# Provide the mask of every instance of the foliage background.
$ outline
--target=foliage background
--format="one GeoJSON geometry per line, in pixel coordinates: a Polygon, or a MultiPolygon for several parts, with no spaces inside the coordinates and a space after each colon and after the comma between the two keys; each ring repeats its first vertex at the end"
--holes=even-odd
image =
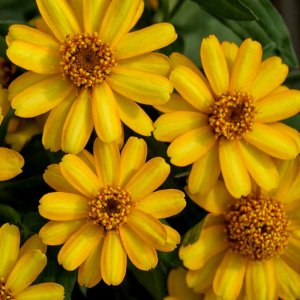
{"type": "MultiPolygon", "coordinates": [[[[229,40],[238,44],[247,37],[257,40],[264,46],[264,57],[279,55],[290,68],[290,74],[285,84],[292,88],[300,89],[300,74],[297,57],[300,58],[300,35],[299,31],[300,9],[300,2],[296,0],[240,0],[169,0],[153,1],[147,0],[144,13],[136,27],[144,27],[154,23],[163,21],[172,23],[176,28],[178,39],[170,46],[163,50],[166,55],[175,51],[183,53],[190,58],[200,67],[199,54],[200,40],[210,34],[216,34],[220,40],[229,40]],[[150,3],[158,2],[158,7],[151,6],[150,3]]],[[[38,214],[37,209],[39,198],[51,190],[43,181],[42,175],[48,164],[60,162],[63,152],[53,153],[44,149],[41,143],[41,135],[37,135],[26,145],[21,152],[25,160],[24,172],[12,180],[0,183],[0,223],[9,222],[18,225],[21,231],[23,240],[37,232],[45,222],[38,214]]],[[[130,264],[125,278],[122,284],[116,287],[110,287],[102,283],[91,289],[86,289],[78,286],[76,282],[76,272],[69,272],[62,269],[57,263],[56,257],[59,247],[48,247],[48,264],[38,281],[55,281],[64,285],[66,290],[66,299],[87,299],[136,300],[161,300],[167,295],[166,282],[167,274],[171,268],[181,265],[176,252],[170,253],[159,253],[159,264],[155,269],[148,272],[140,271],[130,264]]],[[[5,53],[6,49],[5,36],[11,24],[31,22],[39,14],[34,0],[0,0],[0,56],[6,57],[5,53]]],[[[183,236],[189,229],[198,224],[205,215],[204,211],[187,199],[187,206],[181,214],[167,220],[183,236]]],[[[172,173],[162,188],[184,188],[186,175],[189,169],[172,167],[172,173]]],[[[168,161],[166,154],[166,145],[151,138],[145,138],[148,146],[149,157],[162,156],[168,161]]],[[[4,146],[4,139],[9,119],[13,114],[12,110],[0,126],[0,144],[4,146]]],[[[290,125],[300,130],[300,114],[286,121],[290,125]]],[[[148,107],[143,107],[154,119],[159,115],[156,111],[148,107]]],[[[191,239],[199,233],[198,226],[186,238],[191,239]]],[[[132,132],[126,128],[125,137],[131,136],[132,132]]],[[[18,69],[16,75],[22,74],[22,70],[18,69]]]]}

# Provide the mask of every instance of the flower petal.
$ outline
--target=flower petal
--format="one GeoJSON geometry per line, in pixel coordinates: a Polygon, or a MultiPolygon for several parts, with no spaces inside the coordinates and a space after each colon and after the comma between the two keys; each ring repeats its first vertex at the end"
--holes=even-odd
{"type": "Polygon", "coordinates": [[[46,265],[47,261],[46,255],[39,250],[33,250],[22,255],[19,259],[10,273],[7,280],[5,285],[6,289],[10,289],[12,294],[12,295],[16,295],[30,285],[37,277],[42,271],[46,265]]]}
{"type": "Polygon", "coordinates": [[[250,39],[246,39],[240,46],[233,66],[231,76],[229,88],[232,91],[240,91],[247,92],[249,91],[259,69],[261,63],[262,55],[262,49],[261,45],[257,42],[250,39]]]}
{"type": "Polygon", "coordinates": [[[39,11],[44,19],[48,26],[59,41],[64,41],[66,35],[81,32],[80,26],[79,25],[71,8],[66,0],[37,0],[37,4],[39,11]]]}
{"type": "Polygon", "coordinates": [[[172,164],[179,166],[186,166],[198,160],[202,156],[210,150],[216,142],[214,134],[209,126],[205,126],[195,129],[184,134],[175,139],[168,148],[167,153],[171,160],[172,164]]]}
{"type": "Polygon", "coordinates": [[[223,259],[217,271],[214,279],[213,286],[214,291],[217,295],[222,297],[226,299],[236,299],[239,295],[243,284],[246,267],[246,262],[242,256],[229,250],[228,250],[223,259]]]}
{"type": "Polygon", "coordinates": [[[118,233],[114,231],[108,231],[105,237],[101,257],[101,271],[104,282],[109,285],[118,285],[123,281],[126,271],[127,262],[127,258],[126,253],[121,241],[120,237],[118,233]]]}
{"type": "Polygon", "coordinates": [[[122,40],[118,45],[116,51],[116,59],[119,60],[128,58],[144,54],[164,47],[172,43],[177,37],[175,30],[173,25],[169,23],[158,23],[133,32],[128,33],[122,40]]]}
{"type": "Polygon", "coordinates": [[[81,220],[65,221],[51,221],[45,224],[40,230],[39,234],[42,239],[43,242],[48,245],[59,245],[63,244],[70,238],[73,233],[77,231],[80,227],[86,223],[86,219],[79,219],[81,220]]]}
{"type": "Polygon", "coordinates": [[[156,245],[156,249],[160,251],[166,252],[170,252],[174,250],[177,246],[179,244],[180,244],[181,239],[180,235],[176,230],[169,226],[162,223],[161,224],[166,232],[167,237],[166,239],[166,243],[164,244],[156,245]]]}
{"type": "Polygon", "coordinates": [[[227,64],[229,75],[232,71],[233,65],[237,55],[238,51],[238,46],[234,43],[226,41],[225,41],[221,43],[221,47],[225,57],[227,64]]]}
{"type": "Polygon", "coordinates": [[[81,91],[77,98],[76,97],[74,101],[66,119],[63,126],[62,135],[62,149],[64,152],[76,154],[82,150],[86,145],[93,129],[93,125],[92,112],[90,102],[90,94],[88,89],[81,89],[81,91]]]}
{"type": "Polygon", "coordinates": [[[22,168],[24,165],[24,160],[22,156],[17,152],[8,148],[0,147],[0,181],[11,179],[22,172],[22,168]]]}
{"type": "Polygon", "coordinates": [[[253,126],[251,131],[247,132],[244,136],[245,140],[252,145],[272,156],[277,158],[284,159],[294,159],[299,152],[297,142],[289,136],[285,134],[281,130],[277,128],[272,126],[272,124],[255,123],[253,126]]]}
{"type": "Polygon", "coordinates": [[[91,253],[94,248],[103,235],[103,229],[98,226],[90,222],[87,222],[77,231],[73,234],[63,246],[60,250],[58,256],[58,261],[65,269],[70,271],[74,270],[80,266],[87,258],[91,253]]]}
{"type": "Polygon", "coordinates": [[[133,201],[137,201],[141,199],[149,194],[155,190],[165,181],[168,176],[170,172],[170,166],[166,163],[164,159],[160,157],[155,157],[150,160],[143,165],[128,182],[125,187],[125,188],[131,195],[133,201]]]}
{"type": "Polygon", "coordinates": [[[139,103],[150,105],[159,105],[164,103],[168,101],[173,88],[171,84],[168,79],[163,76],[156,74],[135,70],[129,69],[124,68],[118,65],[107,78],[106,80],[114,91],[118,92],[118,93],[139,103]]]}
{"type": "Polygon", "coordinates": [[[211,86],[215,94],[219,95],[228,91],[229,81],[229,73],[225,57],[220,44],[218,40],[214,35],[210,35],[210,36],[202,40],[200,52],[201,60],[203,68],[211,86]]]}
{"type": "Polygon", "coordinates": [[[246,165],[241,155],[241,152],[238,146],[237,142],[224,139],[221,139],[219,145],[219,155],[220,163],[222,174],[224,178],[225,184],[229,192],[236,198],[240,198],[241,196],[245,196],[249,194],[251,190],[251,184],[246,165]]]}
{"type": "Polygon", "coordinates": [[[66,154],[63,158],[61,163],[59,164],[62,174],[66,179],[73,187],[84,195],[88,197],[94,197],[98,192],[100,188],[100,183],[98,178],[95,174],[80,158],[75,155],[71,154],[66,154]]]}
{"type": "Polygon", "coordinates": [[[42,283],[30,286],[26,288],[21,292],[16,295],[15,298],[17,300],[63,300],[64,298],[64,287],[61,285],[56,283],[48,282],[46,283],[42,283]]]}
{"type": "Polygon", "coordinates": [[[182,135],[190,131],[208,124],[208,116],[205,114],[200,112],[186,111],[176,111],[161,115],[154,123],[155,128],[154,135],[157,140],[162,141],[170,142],[182,135]]]}
{"type": "Polygon", "coordinates": [[[138,269],[146,271],[152,269],[157,265],[158,259],[156,251],[154,247],[149,245],[133,230],[129,224],[125,224],[127,225],[120,227],[120,235],[123,245],[128,256],[131,261],[138,269]]]}
{"type": "Polygon", "coordinates": [[[85,218],[87,218],[90,210],[89,199],[81,195],[61,192],[52,192],[44,195],[41,199],[39,207],[39,213],[44,217],[51,220],[60,221],[64,221],[75,220],[85,218]]]}
{"type": "Polygon", "coordinates": [[[38,235],[40,234],[35,234],[26,240],[22,246],[19,251],[19,258],[24,255],[24,254],[33,250],[39,250],[43,253],[46,254],[47,248],[46,244],[43,243],[41,237],[38,235]]]}
{"type": "Polygon", "coordinates": [[[92,110],[95,129],[97,134],[103,141],[107,142],[111,142],[117,140],[121,136],[122,132],[121,122],[117,105],[115,97],[109,86],[104,82],[102,84],[97,86],[93,87],[92,92],[92,110]]]}

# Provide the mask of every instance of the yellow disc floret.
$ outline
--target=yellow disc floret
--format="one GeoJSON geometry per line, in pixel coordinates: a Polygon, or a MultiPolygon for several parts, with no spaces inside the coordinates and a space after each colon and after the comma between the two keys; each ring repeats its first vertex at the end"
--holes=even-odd
{"type": "Polygon", "coordinates": [[[13,297],[8,289],[6,289],[5,284],[4,278],[2,277],[0,277],[0,300],[14,300],[15,298],[13,297]]]}

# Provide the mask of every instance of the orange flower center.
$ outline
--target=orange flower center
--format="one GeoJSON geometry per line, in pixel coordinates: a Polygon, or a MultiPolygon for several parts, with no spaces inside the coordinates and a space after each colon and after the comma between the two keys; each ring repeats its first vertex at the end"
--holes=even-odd
{"type": "Polygon", "coordinates": [[[5,282],[3,277],[0,277],[0,300],[11,300],[15,299],[10,293],[10,292],[5,286],[5,282]]]}
{"type": "Polygon", "coordinates": [[[97,33],[85,33],[83,34],[79,34],[67,35],[65,40],[60,49],[62,71],[64,78],[68,77],[77,86],[83,86],[87,88],[102,83],[111,72],[112,67],[116,65],[114,57],[114,53],[108,43],[103,43],[99,38],[97,33]]]}
{"type": "Polygon", "coordinates": [[[223,94],[215,99],[213,103],[210,108],[211,111],[209,119],[209,123],[213,129],[215,134],[216,138],[222,136],[229,140],[240,139],[246,132],[250,131],[253,124],[255,113],[255,108],[254,99],[248,93],[238,92],[229,92],[223,94]]]}
{"type": "Polygon", "coordinates": [[[91,221],[95,224],[99,224],[103,226],[106,230],[117,230],[119,226],[127,222],[127,217],[134,205],[134,202],[132,202],[130,193],[127,191],[119,187],[109,186],[105,188],[102,188],[96,198],[89,202],[91,209],[89,215],[91,221]]]}
{"type": "Polygon", "coordinates": [[[0,58],[0,85],[2,85],[4,87],[8,87],[9,83],[12,79],[13,76],[16,71],[16,67],[2,58],[1,56],[0,58]]]}
{"type": "Polygon", "coordinates": [[[228,240],[234,252],[238,252],[242,255],[254,260],[258,260],[269,259],[276,255],[282,254],[288,243],[288,221],[282,205],[277,200],[265,195],[259,194],[261,195],[250,195],[236,200],[231,209],[225,216],[227,223],[226,231],[228,236],[228,240]]]}

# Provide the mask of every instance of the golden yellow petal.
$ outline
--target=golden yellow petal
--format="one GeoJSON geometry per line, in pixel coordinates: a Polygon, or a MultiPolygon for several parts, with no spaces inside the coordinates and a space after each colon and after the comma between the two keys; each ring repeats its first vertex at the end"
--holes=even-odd
{"type": "Polygon", "coordinates": [[[16,176],[22,172],[22,168],[24,165],[24,160],[21,154],[11,149],[0,147],[0,181],[7,180],[12,178],[16,176]]]}
{"type": "Polygon", "coordinates": [[[127,262],[127,257],[126,252],[122,244],[120,236],[117,232],[111,230],[106,233],[103,246],[101,257],[101,269],[102,277],[105,283],[109,285],[119,285],[123,280],[126,272],[127,262]]]}
{"type": "Polygon", "coordinates": [[[35,27],[40,31],[47,34],[48,35],[52,36],[52,32],[51,30],[43,19],[42,17],[35,19],[35,27]]]}
{"type": "Polygon", "coordinates": [[[129,31],[134,27],[139,20],[143,13],[144,9],[144,1],[141,1],[134,17],[133,18],[131,23],[129,27],[129,31]]]}
{"type": "Polygon", "coordinates": [[[84,149],[76,155],[86,164],[87,165],[88,165],[93,172],[96,173],[95,162],[94,156],[88,151],[84,149]]]}
{"type": "Polygon", "coordinates": [[[116,59],[118,60],[125,59],[144,54],[164,47],[172,43],[177,37],[174,26],[169,23],[158,23],[133,32],[128,33],[122,40],[118,45],[116,51],[116,59]]]}
{"type": "MultiPolygon", "coordinates": [[[[295,179],[294,179],[292,184],[290,186],[282,199],[283,202],[288,204],[291,205],[293,204],[288,202],[296,202],[295,204],[297,207],[299,202],[300,204],[300,193],[299,195],[300,189],[300,178],[299,173],[300,175],[300,171],[299,166],[298,168],[295,179]]],[[[293,174],[288,174],[288,176],[292,175],[293,174]]],[[[296,217],[295,221],[298,221],[296,217]]]]}
{"type": "Polygon", "coordinates": [[[180,244],[181,239],[180,235],[176,230],[169,226],[161,223],[161,224],[166,232],[167,236],[166,241],[166,243],[162,245],[157,245],[156,248],[157,250],[165,252],[170,252],[174,250],[177,246],[179,244],[180,244]]]}
{"type": "Polygon", "coordinates": [[[231,74],[234,62],[236,58],[238,51],[238,46],[234,43],[226,41],[225,41],[221,43],[221,47],[225,57],[227,64],[229,74],[231,74]]]}
{"type": "Polygon", "coordinates": [[[240,46],[235,60],[233,66],[230,81],[229,87],[230,91],[240,91],[247,92],[250,90],[251,86],[255,79],[257,73],[260,67],[262,56],[262,49],[261,45],[257,42],[250,39],[246,39],[240,46]]]}
{"type": "Polygon", "coordinates": [[[19,251],[19,258],[26,253],[31,251],[34,250],[39,250],[43,253],[45,254],[47,250],[47,248],[46,244],[43,243],[41,237],[37,234],[35,234],[28,238],[22,246],[19,251]]]}
{"type": "MultiPolygon", "coordinates": [[[[83,10],[83,2],[87,2],[89,1],[75,0],[68,0],[68,2],[72,10],[80,28],[81,28],[81,32],[85,31],[84,30],[84,25],[83,17],[84,19],[83,10]]],[[[100,0],[101,1],[96,1],[98,2],[102,1],[100,0]]]]}
{"type": "Polygon", "coordinates": [[[220,44],[218,40],[215,35],[210,35],[210,36],[202,40],[200,51],[200,55],[203,68],[210,84],[215,94],[219,95],[228,91],[229,83],[229,73],[226,60],[220,44]]]}

